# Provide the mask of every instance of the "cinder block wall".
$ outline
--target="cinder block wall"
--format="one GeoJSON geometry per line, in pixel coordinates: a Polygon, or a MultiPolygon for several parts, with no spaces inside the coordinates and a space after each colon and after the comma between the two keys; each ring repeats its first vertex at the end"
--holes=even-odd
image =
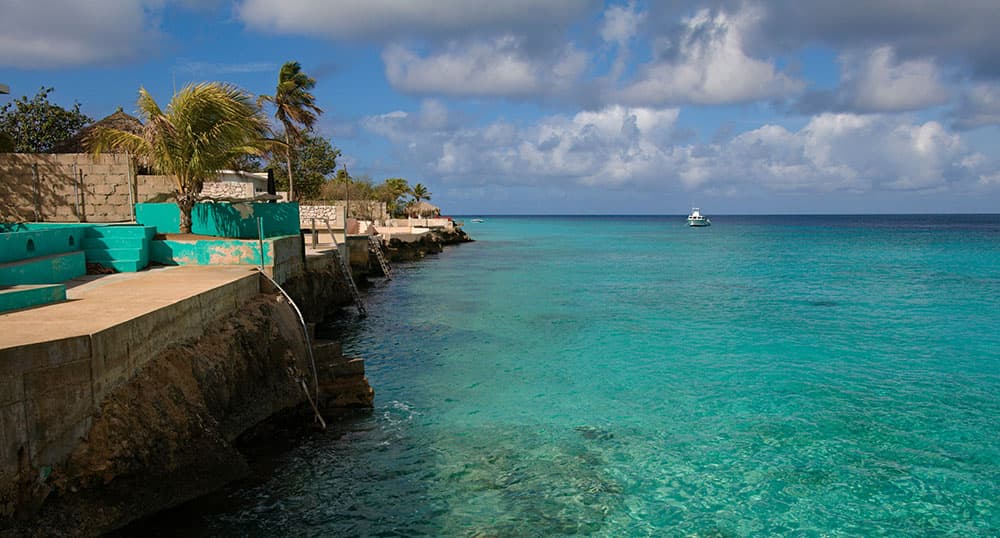
{"type": "Polygon", "coordinates": [[[0,202],[0,220],[17,222],[26,221],[55,222],[113,222],[130,220],[131,212],[129,190],[129,161],[125,155],[106,154],[96,158],[88,154],[0,154],[0,178],[6,191],[0,202]]]}
{"type": "Polygon", "coordinates": [[[106,154],[96,157],[89,154],[0,154],[0,185],[4,186],[0,200],[0,222],[121,222],[133,220],[132,202],[163,201],[175,191],[173,179],[168,176],[152,175],[136,175],[127,156],[120,154],[106,154]]]}
{"type": "Polygon", "coordinates": [[[176,186],[175,181],[171,176],[159,175],[138,175],[136,188],[137,192],[136,203],[161,202],[174,201],[174,195],[176,191],[176,186]]]}

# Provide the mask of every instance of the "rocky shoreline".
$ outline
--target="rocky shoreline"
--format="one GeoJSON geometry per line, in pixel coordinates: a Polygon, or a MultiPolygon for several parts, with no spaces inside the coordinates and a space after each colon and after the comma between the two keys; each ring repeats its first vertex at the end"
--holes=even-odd
{"type": "Polygon", "coordinates": [[[386,249],[391,262],[419,260],[429,254],[442,252],[445,246],[470,242],[474,241],[459,225],[449,229],[434,230],[415,241],[406,242],[394,237],[388,241],[386,249]]]}

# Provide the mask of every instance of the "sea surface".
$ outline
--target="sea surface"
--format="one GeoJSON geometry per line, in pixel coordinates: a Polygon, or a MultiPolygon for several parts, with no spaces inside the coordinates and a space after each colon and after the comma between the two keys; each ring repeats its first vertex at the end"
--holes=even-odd
{"type": "Polygon", "coordinates": [[[970,536],[1000,536],[1000,216],[712,216],[711,228],[688,229],[682,217],[489,217],[464,227],[477,241],[395,268],[395,278],[367,290],[369,318],[333,327],[348,354],[366,357],[368,376],[377,396],[373,415],[345,421],[273,457],[268,472],[173,515],[175,531],[208,536],[970,536]]]}

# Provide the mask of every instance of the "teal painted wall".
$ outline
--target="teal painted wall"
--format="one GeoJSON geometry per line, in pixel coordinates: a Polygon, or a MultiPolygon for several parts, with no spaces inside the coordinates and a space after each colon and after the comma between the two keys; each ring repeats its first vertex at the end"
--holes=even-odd
{"type": "Polygon", "coordinates": [[[13,288],[4,290],[0,290],[0,312],[5,312],[46,304],[63,301],[66,300],[66,289],[64,285],[60,284],[54,284],[39,287],[21,288],[13,288]]]}
{"type": "Polygon", "coordinates": [[[29,258],[75,251],[80,250],[86,229],[90,225],[71,225],[54,227],[48,226],[43,226],[22,225],[23,230],[0,233],[0,263],[8,263],[23,260],[29,258]]]}
{"type": "MultiPolygon", "coordinates": [[[[150,260],[165,265],[234,265],[257,266],[260,261],[258,240],[224,239],[208,239],[191,241],[165,240],[152,240],[150,248],[150,260]]],[[[281,281],[288,276],[296,273],[302,266],[302,244],[300,235],[290,235],[264,239],[264,258],[263,263],[265,270],[282,277],[281,281]]]]}
{"type": "Polygon", "coordinates": [[[59,283],[86,274],[86,259],[83,250],[54,255],[49,257],[36,258],[0,265],[0,285],[41,284],[59,283]]]}
{"type": "Polygon", "coordinates": [[[86,274],[86,262],[95,262],[120,271],[137,271],[148,265],[148,242],[156,233],[155,228],[130,225],[63,224],[53,223],[29,223],[27,224],[5,225],[3,229],[16,231],[0,232],[0,281],[4,285],[53,283],[65,281],[86,274]],[[70,253],[83,255],[65,256],[70,253]]]}
{"type": "MultiPolygon", "coordinates": [[[[197,203],[192,211],[192,233],[217,237],[252,239],[258,238],[257,217],[263,218],[264,237],[273,237],[299,234],[299,203],[233,203],[197,203]]],[[[146,204],[136,204],[136,219],[141,224],[155,226],[160,233],[179,233],[180,212],[175,203],[146,204]]]]}
{"type": "MultiPolygon", "coordinates": [[[[255,266],[260,263],[259,244],[257,240],[223,239],[189,241],[157,240],[151,241],[150,254],[151,261],[166,265],[250,265],[255,266]]],[[[273,240],[264,240],[264,265],[273,265],[273,240]]]]}
{"type": "Polygon", "coordinates": [[[136,222],[146,226],[154,226],[159,233],[179,233],[180,212],[176,204],[172,203],[136,203],[135,208],[136,222]]]}

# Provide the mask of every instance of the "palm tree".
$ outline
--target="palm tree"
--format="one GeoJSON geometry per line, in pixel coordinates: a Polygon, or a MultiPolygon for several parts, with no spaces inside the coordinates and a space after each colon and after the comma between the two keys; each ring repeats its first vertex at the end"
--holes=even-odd
{"type": "Polygon", "coordinates": [[[410,193],[413,197],[415,203],[419,203],[422,200],[430,200],[431,198],[430,194],[426,187],[421,183],[417,183],[411,188],[410,193]]]}
{"type": "Polygon", "coordinates": [[[406,180],[402,178],[387,178],[381,187],[384,196],[383,201],[385,201],[390,215],[397,214],[402,205],[400,199],[410,192],[410,188],[406,180]]]}
{"type": "Polygon", "coordinates": [[[292,148],[302,142],[304,133],[312,129],[318,117],[324,111],[315,105],[315,97],[308,91],[315,87],[315,80],[302,72],[299,62],[289,61],[280,68],[278,84],[274,96],[262,95],[258,98],[258,105],[268,101],[275,106],[275,118],[282,124],[284,131],[286,165],[287,163],[289,201],[295,201],[294,181],[292,171],[292,148]]]}
{"type": "Polygon", "coordinates": [[[180,233],[191,233],[191,212],[205,181],[212,178],[241,155],[262,155],[265,149],[267,128],[267,119],[254,104],[250,95],[235,86],[219,83],[200,83],[186,86],[174,95],[164,112],[144,88],[140,88],[138,103],[139,115],[145,122],[139,134],[104,126],[95,130],[88,142],[89,150],[96,155],[114,149],[131,153],[146,166],[175,178],[177,203],[181,213],[180,233]]]}

